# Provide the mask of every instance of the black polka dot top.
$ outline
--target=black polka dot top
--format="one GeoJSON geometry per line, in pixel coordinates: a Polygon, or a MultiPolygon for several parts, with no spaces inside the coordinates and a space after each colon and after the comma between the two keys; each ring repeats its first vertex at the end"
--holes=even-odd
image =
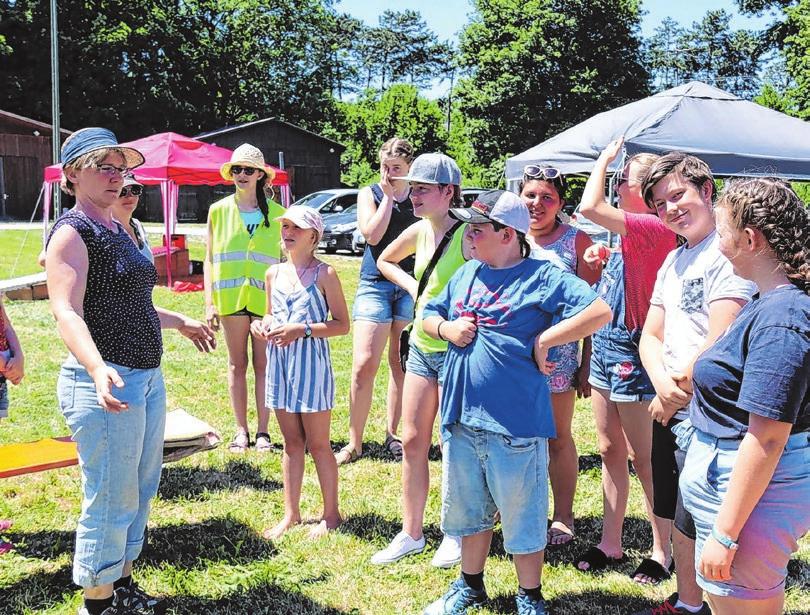
{"type": "Polygon", "coordinates": [[[69,225],[79,233],[87,249],[89,261],[87,281],[83,304],[84,318],[92,338],[104,360],[126,367],[142,369],[156,368],[160,365],[162,350],[162,338],[159,318],[152,302],[152,290],[158,279],[154,265],[142,254],[121,225],[116,222],[118,233],[114,232],[74,209],[62,215],[54,225],[48,239],[63,225],[69,225]]]}

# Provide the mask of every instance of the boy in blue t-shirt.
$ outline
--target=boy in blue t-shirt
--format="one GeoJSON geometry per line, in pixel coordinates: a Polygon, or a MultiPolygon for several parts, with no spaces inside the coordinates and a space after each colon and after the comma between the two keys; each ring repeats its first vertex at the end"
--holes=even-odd
{"type": "Polygon", "coordinates": [[[518,613],[546,614],[540,584],[545,545],[548,501],[547,439],[556,435],[546,377],[552,366],[546,359],[549,348],[586,337],[610,320],[610,308],[581,280],[547,262],[528,259],[529,247],[525,239],[531,216],[519,196],[505,191],[491,191],[481,194],[470,208],[450,209],[450,215],[468,224],[467,235],[472,259],[455,273],[440,296],[428,303],[423,312],[425,333],[448,342],[441,405],[441,425],[443,440],[443,486],[442,531],[462,537],[462,573],[445,594],[425,609],[426,615],[462,612],[487,600],[482,576],[490,545],[495,512],[500,510],[505,550],[513,555],[519,583],[518,613]]]}

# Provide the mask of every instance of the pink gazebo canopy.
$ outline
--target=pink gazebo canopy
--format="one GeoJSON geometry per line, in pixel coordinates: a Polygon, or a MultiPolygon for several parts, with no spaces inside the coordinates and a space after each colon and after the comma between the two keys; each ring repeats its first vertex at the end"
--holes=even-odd
{"type": "MultiPolygon", "coordinates": [[[[232,150],[203,142],[176,133],[169,132],[157,134],[137,140],[121,144],[138,150],[144,155],[145,163],[132,171],[137,180],[148,185],[159,185],[164,216],[165,230],[164,241],[167,254],[167,283],[171,288],[171,274],[168,260],[170,236],[175,227],[175,217],[178,200],[178,186],[183,185],[209,185],[232,184],[220,175],[220,167],[231,158],[232,150]]],[[[61,180],[61,164],[47,166],[44,171],[43,242],[47,234],[47,226],[50,215],[51,186],[61,180]]],[[[272,185],[282,187],[282,201],[286,207],[289,203],[289,176],[284,170],[266,165],[274,174],[272,185]]]]}
{"type": "MultiPolygon", "coordinates": [[[[222,164],[230,160],[232,150],[203,142],[176,133],[168,132],[154,135],[122,144],[136,149],[144,155],[146,163],[134,170],[135,177],[144,184],[159,184],[166,181],[172,181],[178,185],[215,185],[232,183],[222,178],[219,171],[222,164]]],[[[61,165],[53,165],[45,168],[45,181],[51,183],[59,181],[61,177],[61,165]]],[[[278,186],[288,185],[288,176],[286,171],[267,165],[275,174],[271,184],[278,186]]]]}

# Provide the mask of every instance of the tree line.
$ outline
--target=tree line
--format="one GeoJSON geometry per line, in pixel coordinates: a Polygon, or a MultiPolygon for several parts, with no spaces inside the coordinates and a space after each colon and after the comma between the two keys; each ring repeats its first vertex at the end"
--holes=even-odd
{"type": "MultiPolygon", "coordinates": [[[[736,0],[738,10],[747,15],[770,14],[771,24],[762,31],[733,30],[729,12],[714,10],[687,27],[666,18],[647,39],[641,36],[642,5],[636,0],[471,0],[471,13],[455,45],[438,39],[418,12],[385,10],[373,27],[336,9],[330,0],[59,0],[62,125],[66,126],[105,125],[127,139],[167,130],[192,134],[263,117],[277,117],[334,138],[348,145],[343,160],[343,181],[356,186],[375,177],[376,151],[383,140],[394,134],[410,138],[420,151],[440,149],[456,157],[469,183],[495,187],[501,181],[503,160],[595,114],[695,78],[806,120],[810,112],[810,0],[736,0]],[[424,89],[444,79],[450,86],[448,96],[437,100],[425,98],[424,89]]],[[[0,0],[0,75],[5,110],[46,121],[50,116],[49,4],[40,0],[0,0]]]]}

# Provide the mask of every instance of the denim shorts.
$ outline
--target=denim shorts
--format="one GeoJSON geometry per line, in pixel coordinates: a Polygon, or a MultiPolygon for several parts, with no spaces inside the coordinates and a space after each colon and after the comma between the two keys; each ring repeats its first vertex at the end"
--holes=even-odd
{"type": "Polygon", "coordinates": [[[8,385],[6,380],[0,382],[0,419],[8,417],[9,400],[8,393],[8,385]]]}
{"type": "Polygon", "coordinates": [[[444,381],[444,361],[446,352],[435,352],[427,353],[420,350],[415,345],[411,344],[409,350],[406,366],[406,372],[437,381],[441,386],[444,381]]]}
{"type": "Polygon", "coordinates": [[[637,402],[651,400],[655,397],[655,390],[641,362],[637,347],[630,341],[624,343],[602,337],[594,337],[591,359],[589,383],[594,387],[608,391],[610,401],[617,402],[637,402]]]}
{"type": "Polygon", "coordinates": [[[376,323],[389,323],[394,320],[410,322],[413,318],[414,312],[414,301],[408,292],[388,280],[368,280],[360,278],[354,301],[352,318],[355,320],[368,321],[376,323]]]}
{"type": "Polygon", "coordinates": [[[61,369],[57,384],[57,393],[60,406],[77,447],[82,476],[83,500],[78,524],[73,569],[73,581],[84,588],[113,583],[121,577],[125,562],[136,560],[142,549],[151,500],[157,493],[161,472],[165,422],[166,396],[161,368],[138,369],[107,363],[116,370],[125,383],[122,388],[113,387],[112,395],[130,406],[120,413],[105,412],[99,405],[93,380],[74,357],[70,356],[61,369]]]}
{"type": "Polygon", "coordinates": [[[504,548],[509,554],[528,554],[541,551],[546,547],[548,504],[548,459],[547,438],[525,438],[508,436],[459,424],[449,426],[450,437],[443,442],[443,471],[441,527],[445,534],[455,536],[468,536],[492,529],[495,512],[500,510],[504,548]]]}
{"type": "MultiPolygon", "coordinates": [[[[697,573],[698,584],[710,594],[748,600],[768,599],[784,592],[788,563],[792,553],[798,551],[798,541],[810,528],[810,433],[801,433],[790,436],[770,482],[745,524],[738,538],[739,548],[734,557],[731,569],[731,579],[727,581],[707,580],[697,573]]],[[[696,429],[689,440],[684,468],[679,482],[685,505],[694,518],[697,534],[695,553],[697,569],[704,544],[711,532],[721,504],[725,498],[731,473],[737,457],[740,440],[720,440],[696,429]]]]}

